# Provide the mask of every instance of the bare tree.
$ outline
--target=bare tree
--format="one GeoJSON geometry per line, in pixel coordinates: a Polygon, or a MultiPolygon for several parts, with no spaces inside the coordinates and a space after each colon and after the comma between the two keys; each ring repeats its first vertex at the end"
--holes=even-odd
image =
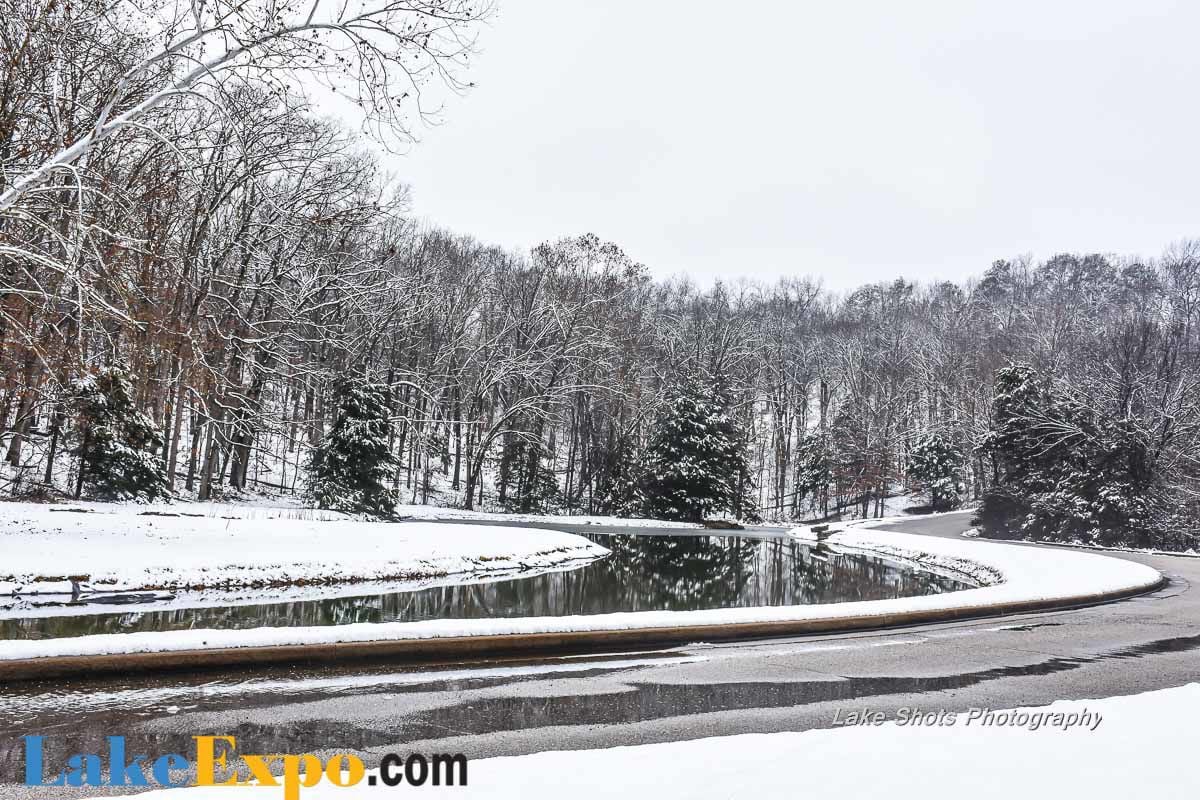
{"type": "MultiPolygon", "coordinates": [[[[457,74],[473,47],[472,27],[489,12],[488,4],[463,0],[251,0],[197,0],[166,4],[145,4],[130,0],[94,0],[68,19],[59,33],[63,36],[123,39],[129,66],[91,95],[88,124],[61,136],[59,147],[14,175],[6,175],[0,197],[0,213],[9,209],[60,171],[70,171],[98,145],[124,129],[143,126],[145,116],[180,96],[194,96],[215,104],[247,80],[267,84],[279,98],[306,73],[331,90],[345,95],[362,110],[368,127],[405,136],[409,107],[420,116],[429,112],[421,97],[434,75],[456,88],[464,86],[457,74]]],[[[5,0],[26,30],[14,29],[7,39],[34,38],[42,11],[53,11],[54,3],[40,10],[17,0],[5,0]]],[[[79,50],[98,43],[84,39],[75,46],[79,50]]]]}

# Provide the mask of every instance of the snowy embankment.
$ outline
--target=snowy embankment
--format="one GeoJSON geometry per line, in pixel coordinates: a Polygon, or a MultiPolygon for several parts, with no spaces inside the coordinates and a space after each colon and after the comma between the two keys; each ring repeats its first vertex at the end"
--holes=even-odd
{"type": "Polygon", "coordinates": [[[546,515],[484,512],[426,505],[400,505],[395,508],[398,516],[422,520],[454,520],[495,522],[500,524],[511,522],[574,525],[586,525],[624,527],[694,529],[703,528],[700,524],[639,518],[628,518],[592,515],[546,515]]]}
{"type": "MultiPolygon", "coordinates": [[[[1200,551],[1193,547],[1186,550],[1165,550],[1153,548],[1142,548],[1126,546],[1108,546],[1089,543],[1076,539],[1072,541],[1037,541],[1030,539],[1015,540],[1048,546],[1072,548],[1101,552],[1128,553],[1144,555],[1192,558],[1200,558],[1200,551]]],[[[982,531],[976,527],[961,533],[965,538],[980,538],[986,540],[993,539],[984,535],[982,531]]]]}
{"type": "Polygon", "coordinates": [[[552,569],[574,561],[595,559],[608,553],[605,548],[573,534],[531,529],[421,523],[391,524],[340,519],[260,519],[145,515],[137,506],[46,506],[0,502],[0,595],[70,593],[74,585],[84,590],[102,591],[210,589],[317,586],[369,581],[401,581],[459,574],[484,575],[515,570],[552,569]]]}
{"type": "MultiPolygon", "coordinates": [[[[829,545],[881,555],[928,569],[960,575],[974,581],[980,587],[955,592],[894,599],[831,604],[679,611],[653,611],[574,616],[485,619],[449,619],[391,623],[363,623],[321,627],[263,628],[248,630],[183,630],[166,632],[95,635],[64,639],[0,642],[0,660],[130,653],[171,653],[201,649],[323,645],[341,643],[427,641],[442,638],[486,636],[525,636],[550,633],[604,633],[668,629],[684,636],[706,636],[717,626],[760,626],[748,632],[763,635],[765,625],[780,633],[868,627],[874,625],[926,622],[938,619],[1084,603],[1127,595],[1158,586],[1163,578],[1156,570],[1130,561],[1075,551],[988,543],[958,538],[938,538],[878,530],[861,525],[821,536],[829,545]]],[[[811,527],[795,530],[797,538],[817,538],[811,527]]],[[[489,539],[494,528],[470,527],[489,539]]]]}
{"type": "Polygon", "coordinates": [[[942,599],[948,608],[1014,604],[1035,601],[1065,601],[1131,593],[1153,587],[1162,581],[1162,575],[1151,567],[1126,560],[1091,553],[996,543],[974,539],[942,538],[874,529],[892,523],[913,521],[914,517],[891,517],[822,526],[805,526],[793,529],[792,534],[797,539],[823,543],[844,550],[865,552],[912,564],[918,568],[964,576],[980,587],[948,594],[896,600],[877,601],[872,605],[901,604],[942,599]]]}
{"type": "MultiPolygon", "coordinates": [[[[359,517],[332,510],[312,508],[291,497],[278,497],[227,501],[162,501],[134,504],[117,504],[95,501],[72,501],[69,508],[80,508],[109,513],[118,510],[122,513],[179,516],[194,518],[320,520],[355,520],[359,517]]],[[[402,504],[395,507],[396,516],[401,520],[456,521],[478,521],[498,523],[526,523],[620,527],[697,529],[704,527],[698,524],[649,519],[588,515],[554,515],[486,512],[432,505],[402,504]]],[[[0,503],[0,510],[12,505],[20,506],[25,504],[0,503]]]]}
{"type": "MultiPolygon", "coordinates": [[[[1185,798],[1200,792],[1200,771],[1195,769],[1190,724],[1200,709],[1200,684],[1100,700],[1060,701],[1045,707],[1014,709],[974,709],[950,715],[926,706],[878,725],[765,734],[750,734],[588,750],[553,751],[469,761],[466,785],[421,787],[421,797],[502,800],[509,798],[571,797],[575,800],[616,797],[759,798],[853,798],[1009,800],[1014,797],[1119,800],[1136,797],[1185,798]]],[[[279,787],[245,786],[157,790],[139,796],[150,800],[276,800],[282,795],[279,787]]],[[[324,782],[303,791],[304,800],[340,800],[347,791],[324,782]]],[[[398,790],[364,780],[353,788],[354,795],[395,796],[398,790]]],[[[842,714],[861,710],[847,705],[842,714]]]]}

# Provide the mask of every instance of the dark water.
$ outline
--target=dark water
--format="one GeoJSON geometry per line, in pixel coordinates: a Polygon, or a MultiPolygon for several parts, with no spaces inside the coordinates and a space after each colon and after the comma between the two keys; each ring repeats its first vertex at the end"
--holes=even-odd
{"type": "Polygon", "coordinates": [[[783,539],[758,539],[723,536],[658,536],[589,535],[612,552],[610,556],[575,570],[480,584],[435,587],[405,592],[271,604],[23,619],[0,621],[0,639],[21,639],[199,628],[232,628],[314,626],[453,618],[488,618],[581,615],[617,612],[817,604],[917,596],[971,588],[969,584],[879,558],[839,552],[783,539]]]}

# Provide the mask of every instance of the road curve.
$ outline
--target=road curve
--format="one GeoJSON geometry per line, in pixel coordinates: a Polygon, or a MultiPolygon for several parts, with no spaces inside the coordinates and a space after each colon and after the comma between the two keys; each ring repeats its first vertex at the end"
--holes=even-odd
{"type": "MultiPolygon", "coordinates": [[[[23,764],[19,736],[41,733],[58,752],[93,752],[107,734],[123,733],[138,752],[189,752],[196,731],[238,734],[240,748],[250,752],[357,752],[369,761],[391,751],[462,752],[474,757],[834,726],[834,713],[866,708],[891,715],[901,708],[960,711],[979,706],[1001,708],[1135,693],[1200,681],[1200,599],[1190,589],[1200,578],[1200,558],[1113,554],[1150,565],[1169,577],[1165,588],[1132,599],[1087,608],[882,631],[704,644],[614,654],[411,668],[379,666],[233,671],[192,677],[164,675],[118,680],[32,683],[0,686],[0,798],[35,796],[17,784],[23,764]]],[[[899,522],[892,529],[935,536],[957,536],[968,526],[968,514],[899,522]]]]}

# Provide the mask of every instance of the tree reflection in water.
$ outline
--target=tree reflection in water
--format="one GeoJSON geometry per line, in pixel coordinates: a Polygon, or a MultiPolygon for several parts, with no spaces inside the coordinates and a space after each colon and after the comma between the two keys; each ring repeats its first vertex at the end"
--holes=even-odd
{"type": "Polygon", "coordinates": [[[363,622],[415,621],[428,619],[582,615],[629,611],[676,610],[831,603],[925,595],[971,587],[951,578],[917,570],[884,559],[840,552],[787,539],[764,540],[723,536],[665,536],[594,535],[589,537],[612,550],[611,555],[579,569],[488,583],[425,588],[416,591],[270,604],[25,619],[0,621],[0,639],[66,637],[90,634],[199,628],[235,628],[339,625],[363,622]]]}

